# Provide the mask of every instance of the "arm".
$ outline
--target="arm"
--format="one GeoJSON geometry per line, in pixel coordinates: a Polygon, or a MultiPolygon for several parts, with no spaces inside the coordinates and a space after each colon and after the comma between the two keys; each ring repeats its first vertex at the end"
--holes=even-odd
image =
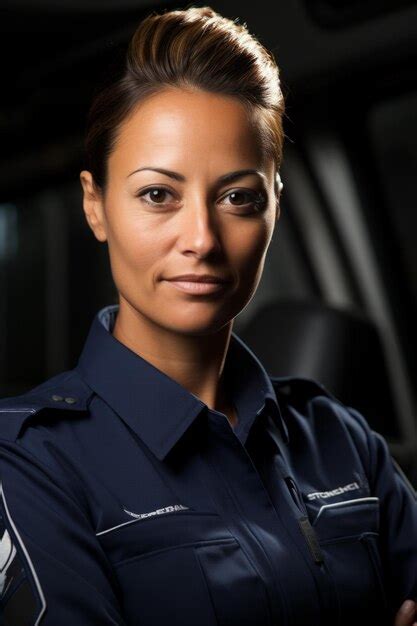
{"type": "Polygon", "coordinates": [[[96,536],[87,514],[66,488],[64,478],[38,460],[20,444],[0,438],[0,568],[0,624],[7,626],[53,626],[74,626],[123,626],[124,622],[116,599],[117,585],[111,566],[96,536]]]}
{"type": "Polygon", "coordinates": [[[356,441],[365,466],[368,470],[368,475],[372,493],[380,498],[380,542],[389,604],[393,618],[406,599],[417,601],[417,494],[390,453],[385,439],[378,433],[372,430],[362,415],[353,408],[348,407],[349,416],[353,420],[347,424],[356,441]]]}

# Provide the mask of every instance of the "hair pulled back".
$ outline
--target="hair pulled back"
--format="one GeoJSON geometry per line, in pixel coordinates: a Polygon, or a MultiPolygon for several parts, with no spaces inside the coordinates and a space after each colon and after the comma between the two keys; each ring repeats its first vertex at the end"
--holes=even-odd
{"type": "Polygon", "coordinates": [[[247,108],[248,112],[257,114],[259,136],[266,158],[273,159],[278,173],[281,165],[284,139],[283,118],[285,107],[280,83],[279,70],[272,54],[252,35],[248,32],[247,27],[221,15],[208,6],[203,6],[157,13],[153,12],[140,22],[129,43],[121,74],[95,95],[88,113],[85,140],[86,166],[91,171],[95,186],[104,192],[107,184],[107,161],[115,146],[119,127],[141,101],[168,86],[194,90],[196,89],[235,97],[247,108]]]}

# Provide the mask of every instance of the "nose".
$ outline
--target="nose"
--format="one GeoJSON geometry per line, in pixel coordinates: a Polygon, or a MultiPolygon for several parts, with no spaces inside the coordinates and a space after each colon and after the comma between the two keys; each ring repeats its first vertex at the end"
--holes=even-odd
{"type": "Polygon", "coordinates": [[[179,236],[178,240],[181,253],[193,253],[201,257],[206,257],[221,250],[221,231],[218,217],[215,210],[206,199],[200,194],[187,200],[181,212],[182,216],[179,225],[179,236]]]}

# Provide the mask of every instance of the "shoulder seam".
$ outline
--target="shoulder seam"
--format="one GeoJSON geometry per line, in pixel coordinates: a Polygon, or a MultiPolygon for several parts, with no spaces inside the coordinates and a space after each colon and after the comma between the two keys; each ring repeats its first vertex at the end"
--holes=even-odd
{"type": "MultiPolygon", "coordinates": [[[[374,454],[370,440],[370,434],[371,430],[364,417],[353,407],[340,403],[342,407],[353,420],[365,437],[366,444],[367,459],[368,463],[366,468],[364,467],[372,492],[375,492],[375,478],[373,470],[375,463],[374,454]],[[365,428],[367,424],[368,428],[365,428]]],[[[355,439],[349,430],[350,436],[360,456],[361,456],[355,439]]]]}

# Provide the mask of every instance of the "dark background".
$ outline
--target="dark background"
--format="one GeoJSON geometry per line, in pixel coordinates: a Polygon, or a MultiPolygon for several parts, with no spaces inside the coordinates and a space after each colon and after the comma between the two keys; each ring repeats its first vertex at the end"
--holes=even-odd
{"type": "MultiPolygon", "coordinates": [[[[417,486],[416,353],[417,254],[416,249],[417,216],[415,194],[417,150],[417,4],[408,0],[289,0],[279,3],[234,1],[209,3],[216,10],[233,20],[237,17],[276,55],[286,102],[282,216],[272,242],[264,274],[256,296],[236,320],[234,330],[245,338],[273,375],[300,375],[317,378],[344,401],[362,411],[374,428],[386,437],[392,452],[417,486]]],[[[184,8],[189,5],[126,1],[4,1],[0,29],[1,80],[0,133],[0,397],[21,393],[56,373],[74,366],[96,310],[117,300],[110,273],[107,248],[93,237],[82,212],[79,172],[83,167],[83,134],[87,110],[95,88],[103,81],[110,65],[117,64],[138,22],[152,10],[184,8]]]]}

